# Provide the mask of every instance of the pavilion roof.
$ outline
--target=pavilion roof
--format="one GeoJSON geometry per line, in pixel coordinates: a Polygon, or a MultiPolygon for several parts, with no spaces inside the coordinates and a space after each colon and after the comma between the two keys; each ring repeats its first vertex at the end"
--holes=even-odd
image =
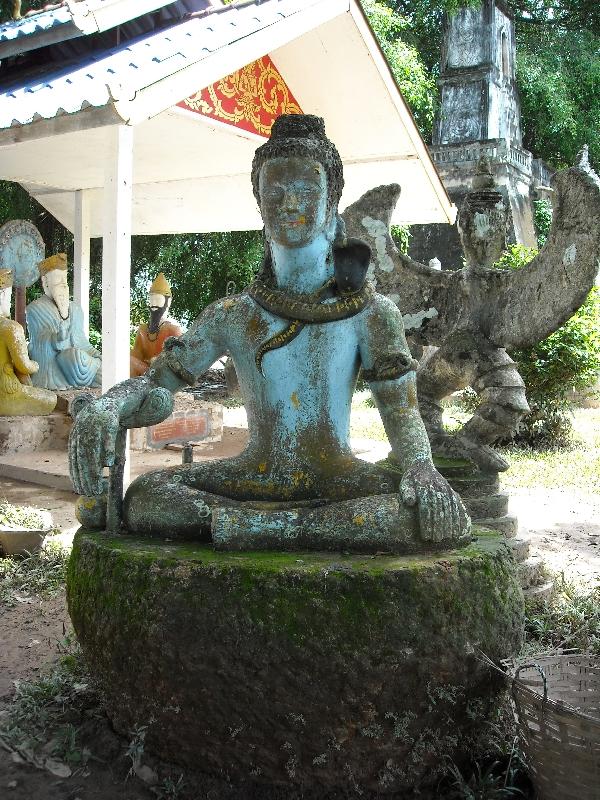
{"type": "Polygon", "coordinates": [[[278,2],[251,2],[239,6],[223,7],[222,13],[215,12],[185,19],[164,29],[145,34],[123,44],[88,54],[66,68],[47,70],[0,92],[0,129],[29,124],[40,119],[49,119],[91,108],[111,107],[116,122],[137,123],[154,116],[172,105],[173,96],[160,91],[162,83],[175,76],[178,86],[179,100],[191,93],[207,79],[199,75],[203,62],[250,36],[296,16],[304,16],[311,6],[320,7],[336,3],[305,0],[278,0],[278,2]]]}
{"type": "MultiPolygon", "coordinates": [[[[261,224],[249,181],[251,160],[260,136],[180,108],[181,102],[268,55],[302,112],[323,115],[329,134],[339,148],[345,168],[346,189],[341,206],[356,200],[361,193],[378,184],[395,181],[406,187],[392,221],[398,223],[453,222],[455,211],[357,0],[248,0],[225,6],[210,6],[208,0],[179,0],[173,3],[150,0],[69,0],[66,6],[72,19],[67,22],[63,6],[25,19],[32,27],[20,39],[35,42],[20,56],[11,56],[0,65],[0,177],[19,182],[69,229],[74,229],[76,191],[85,190],[91,198],[91,236],[101,235],[108,127],[120,124],[134,126],[133,231],[137,233],[166,233],[257,228],[261,224]],[[73,25],[80,7],[112,9],[124,22],[113,29],[93,33],[46,42],[39,31],[73,25]]],[[[8,42],[7,25],[0,48],[8,42]]],[[[25,31],[22,21],[11,24],[25,31]]]]}
{"type": "Polygon", "coordinates": [[[0,25],[0,59],[22,54],[26,52],[76,38],[106,31],[133,21],[139,20],[149,13],[159,10],[163,21],[180,19],[184,16],[207,6],[206,0],[68,0],[64,0],[37,11],[28,13],[19,20],[10,21],[0,25]]]}

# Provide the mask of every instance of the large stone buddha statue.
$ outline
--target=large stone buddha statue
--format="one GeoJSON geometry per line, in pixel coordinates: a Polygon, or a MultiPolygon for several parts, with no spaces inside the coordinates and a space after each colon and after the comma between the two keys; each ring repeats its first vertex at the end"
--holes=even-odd
{"type": "Polygon", "coordinates": [[[90,343],[84,331],[83,314],[81,307],[70,298],[67,276],[67,259],[64,253],[51,256],[39,263],[39,268],[44,294],[27,306],[26,315],[30,343],[29,348],[30,355],[39,363],[39,369],[33,379],[34,385],[55,390],[101,386],[101,355],[90,343]]]}
{"type": "Polygon", "coordinates": [[[322,119],[308,115],[284,115],[274,123],[270,140],[257,149],[252,168],[252,187],[264,221],[265,248],[263,270],[253,284],[239,294],[212,303],[182,337],[169,339],[144,376],[121,383],[79,411],[71,435],[69,450],[73,484],[86,499],[79,504],[79,521],[92,528],[104,526],[103,503],[107,485],[103,469],[121,459],[116,444],[124,427],[138,427],[150,408],[164,405],[163,420],[173,407],[169,395],[196,381],[218,358],[229,352],[234,363],[248,416],[250,436],[246,450],[236,457],[158,470],[138,477],[129,487],[123,504],[124,524],[130,532],[172,538],[210,539],[229,511],[233,537],[245,526],[249,548],[269,528],[275,546],[367,550],[425,547],[456,541],[469,532],[469,520],[459,498],[434,467],[427,435],[418,411],[414,363],[405,340],[401,314],[392,301],[376,293],[366,278],[371,252],[362,241],[348,240],[337,210],[343,187],[342,159],[327,137],[322,119]],[[356,459],[351,450],[349,438],[351,400],[361,368],[376,401],[400,471],[356,459]],[[290,534],[300,518],[306,521],[301,538],[290,534]]]}
{"type": "Polygon", "coordinates": [[[163,273],[159,273],[151,285],[148,296],[148,304],[150,315],[149,321],[140,325],[137,332],[135,342],[130,354],[130,371],[131,377],[137,377],[146,373],[153,359],[162,351],[165,340],[172,335],[178,337],[182,335],[182,331],[178,324],[167,317],[172,299],[172,293],[171,288],[163,273]]]}
{"type": "Polygon", "coordinates": [[[52,412],[56,406],[57,398],[54,393],[31,385],[31,376],[38,371],[38,364],[29,358],[23,327],[10,317],[12,286],[12,271],[4,269],[0,271],[0,416],[23,416],[46,415],[52,412]]]}

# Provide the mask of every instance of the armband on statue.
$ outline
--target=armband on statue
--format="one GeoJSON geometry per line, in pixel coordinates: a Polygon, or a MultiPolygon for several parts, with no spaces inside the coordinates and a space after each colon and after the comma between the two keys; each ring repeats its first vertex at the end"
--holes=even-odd
{"type": "Polygon", "coordinates": [[[411,371],[416,371],[418,364],[408,353],[402,352],[375,359],[373,367],[369,369],[363,369],[362,375],[363,379],[369,383],[381,381],[394,380],[403,376],[411,371]]]}

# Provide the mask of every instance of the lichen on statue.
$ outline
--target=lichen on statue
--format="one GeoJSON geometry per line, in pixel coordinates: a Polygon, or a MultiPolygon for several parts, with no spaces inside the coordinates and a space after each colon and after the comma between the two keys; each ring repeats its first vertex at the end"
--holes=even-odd
{"type": "MultiPolygon", "coordinates": [[[[81,410],[72,429],[69,451],[73,483],[85,500],[79,504],[79,520],[88,527],[103,527],[104,467],[119,459],[114,443],[123,427],[136,427],[155,398],[159,407],[167,389],[170,393],[192,384],[218,358],[229,352],[235,365],[251,431],[247,448],[234,458],[158,470],[138,477],[127,490],[123,510],[125,527],[131,532],[173,538],[213,539],[219,548],[261,547],[331,549],[404,552],[463,543],[471,525],[461,502],[433,465],[427,436],[417,408],[415,366],[405,340],[400,312],[391,301],[375,293],[366,278],[371,252],[362,241],[347,239],[337,208],[343,186],[342,164],[338,152],[326,136],[322,119],[308,115],[281,116],[274,124],[270,140],[257,150],[252,167],[252,185],[264,222],[265,254],[263,268],[256,281],[240,294],[212,303],[182,337],[169,339],[145,376],[124,382],[81,410]],[[402,475],[353,457],[349,441],[349,425],[352,396],[361,367],[371,387],[402,475]]],[[[164,402],[163,418],[169,414],[170,403],[164,402]]]]}
{"type": "Polygon", "coordinates": [[[31,386],[31,377],[38,369],[38,364],[29,358],[23,328],[17,321],[10,319],[10,312],[12,288],[12,270],[2,269],[0,273],[0,416],[27,416],[46,415],[52,412],[56,406],[57,398],[55,393],[31,386]]]}
{"type": "Polygon", "coordinates": [[[30,303],[25,310],[29,336],[29,350],[31,357],[39,363],[39,369],[33,378],[33,385],[54,390],[63,390],[72,388],[97,387],[101,385],[101,355],[91,344],[84,331],[83,313],[79,304],[69,300],[69,288],[67,278],[67,262],[65,254],[57,254],[44,260],[38,265],[45,295],[30,303]]]}
{"type": "Polygon", "coordinates": [[[172,299],[172,293],[171,288],[163,273],[159,273],[151,285],[148,295],[148,305],[150,313],[149,323],[143,323],[139,326],[130,356],[130,377],[138,377],[146,373],[153,359],[162,352],[165,340],[171,336],[182,336],[182,331],[178,324],[167,317],[172,299]]]}

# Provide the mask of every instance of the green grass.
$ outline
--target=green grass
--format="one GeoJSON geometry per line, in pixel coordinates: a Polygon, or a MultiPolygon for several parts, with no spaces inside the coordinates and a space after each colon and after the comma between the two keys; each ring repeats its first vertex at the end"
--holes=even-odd
{"type": "Polygon", "coordinates": [[[600,493],[600,409],[575,409],[573,423],[574,429],[573,444],[568,447],[542,450],[534,450],[526,448],[506,447],[501,451],[510,462],[512,467],[503,475],[503,486],[508,489],[515,488],[566,488],[583,492],[592,495],[600,493]]]}
{"type": "MultiPolygon", "coordinates": [[[[569,447],[539,450],[513,446],[498,449],[512,464],[502,478],[503,485],[509,492],[511,488],[568,488],[591,494],[600,494],[600,409],[575,409],[573,417],[573,442],[569,447]]],[[[378,411],[374,406],[369,392],[356,392],[352,406],[351,437],[383,441],[387,439],[378,411]]],[[[448,430],[456,430],[472,415],[456,406],[450,406],[445,410],[444,421],[448,430]]]]}
{"type": "Polygon", "coordinates": [[[41,550],[24,558],[14,557],[0,558],[0,604],[14,605],[17,601],[17,597],[35,595],[43,597],[51,596],[64,587],[66,568],[70,553],[59,542],[53,541],[50,537],[45,543],[41,550]]]}

